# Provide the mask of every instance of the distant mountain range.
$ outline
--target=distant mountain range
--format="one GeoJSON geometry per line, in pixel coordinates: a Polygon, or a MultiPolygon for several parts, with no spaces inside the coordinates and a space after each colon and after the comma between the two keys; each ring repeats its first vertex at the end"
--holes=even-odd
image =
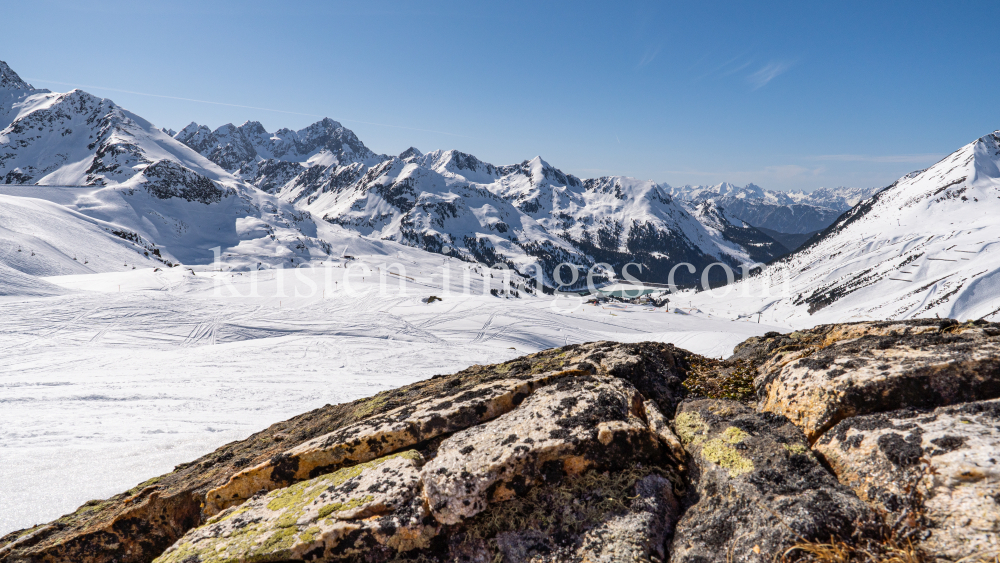
{"type": "Polygon", "coordinates": [[[619,271],[630,262],[640,263],[629,272],[641,279],[666,279],[673,263],[690,262],[700,267],[720,260],[734,266],[747,261],[767,261],[788,252],[781,244],[732,215],[676,200],[655,183],[624,177],[606,177],[584,180],[565,174],[538,157],[515,165],[497,166],[456,150],[423,153],[413,147],[398,156],[376,155],[340,124],[327,118],[299,132],[283,130],[270,134],[255,122],[220,127],[214,131],[192,123],[174,136],[239,178],[326,221],[378,238],[389,239],[434,252],[444,252],[487,263],[503,262],[524,273],[530,263],[540,263],[547,274],[563,261],[588,266],[604,261],[619,271]]]}
{"type": "MultiPolygon", "coordinates": [[[[582,180],[557,169],[538,157],[515,165],[497,166],[460,151],[435,151],[426,155],[412,147],[398,156],[378,155],[366,147],[352,131],[327,118],[300,131],[284,129],[269,134],[258,121],[214,129],[192,123],[173,136],[242,180],[331,222],[372,236],[389,239],[435,252],[447,252],[485,262],[503,261],[523,272],[528,263],[538,262],[549,272],[562,261],[588,266],[605,261],[619,270],[633,260],[645,268],[632,270],[640,279],[664,281],[672,265],[689,261],[699,269],[717,260],[734,266],[747,261],[766,262],[784,254],[833,221],[857,199],[874,190],[819,190],[814,194],[769,192],[752,185],[740,189],[730,184],[676,187],[625,177],[604,177],[582,180]]],[[[682,268],[677,279],[690,282],[682,268]]]]}
{"type": "MultiPolygon", "coordinates": [[[[675,264],[688,261],[699,270],[716,261],[735,267],[746,262],[768,262],[782,256],[874,191],[853,189],[819,190],[810,194],[767,191],[751,184],[741,188],[728,184],[677,187],[621,176],[581,179],[561,171],[539,157],[500,167],[455,150],[422,153],[413,147],[397,156],[375,154],[353,132],[328,118],[302,129],[267,132],[258,121],[212,129],[193,123],[178,132],[164,130],[107,100],[76,90],[63,94],[34,89],[4,63],[0,63],[0,178],[4,184],[99,187],[71,205],[75,211],[129,233],[141,253],[155,247],[160,260],[201,263],[211,260],[214,246],[239,266],[319,259],[333,251],[321,231],[338,226],[370,237],[491,264],[504,263],[526,275],[532,262],[542,266],[545,284],[555,284],[550,272],[563,261],[587,268],[604,262],[619,273],[632,262],[630,274],[647,281],[664,281],[675,264]]],[[[681,267],[676,280],[684,284],[696,281],[681,267]]]]}
{"type": "MultiPolygon", "coordinates": [[[[809,193],[773,191],[765,190],[753,184],[740,187],[727,183],[711,186],[685,186],[669,189],[671,194],[681,199],[694,202],[712,200],[734,215],[759,228],[778,233],[797,234],[813,234],[827,227],[845,211],[877,192],[879,188],[821,188],[809,193]]],[[[798,240],[793,237],[787,241],[798,240]]],[[[789,248],[794,250],[797,245],[789,248]]]]}

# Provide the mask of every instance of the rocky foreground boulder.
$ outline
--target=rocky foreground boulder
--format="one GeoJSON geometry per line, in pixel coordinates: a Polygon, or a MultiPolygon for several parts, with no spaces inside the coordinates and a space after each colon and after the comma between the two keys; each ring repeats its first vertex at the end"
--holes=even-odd
{"type": "Polygon", "coordinates": [[[330,561],[608,562],[855,561],[996,561],[1000,550],[1000,325],[936,320],[842,324],[748,339],[726,360],[707,359],[667,344],[598,342],[549,350],[492,366],[476,366],[347,404],[327,406],[276,425],[114,497],[89,503],[57,521],[0,537],[0,563],[55,562],[144,562],[175,563],[330,561]]]}
{"type": "Polygon", "coordinates": [[[919,521],[929,534],[925,542],[928,550],[945,558],[958,560],[970,554],[996,552],[1000,501],[1000,400],[967,403],[927,411],[908,409],[851,418],[839,423],[819,440],[816,450],[826,458],[841,481],[854,489],[863,500],[895,518],[919,521]]]}
{"type": "Polygon", "coordinates": [[[802,431],[783,416],[759,412],[732,401],[706,399],[683,403],[673,423],[690,455],[691,504],[684,513],[675,531],[671,561],[724,563],[731,561],[769,562],[803,538],[853,537],[857,533],[874,537],[878,530],[863,528],[875,520],[872,510],[825,468],[809,448],[802,431]]]}

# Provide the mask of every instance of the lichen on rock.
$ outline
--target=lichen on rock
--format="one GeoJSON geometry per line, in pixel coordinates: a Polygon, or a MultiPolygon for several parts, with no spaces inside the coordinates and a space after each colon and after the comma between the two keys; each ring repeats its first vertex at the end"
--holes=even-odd
{"type": "Polygon", "coordinates": [[[785,415],[804,430],[811,443],[839,421],[849,417],[910,407],[927,408],[1000,397],[1000,326],[990,323],[959,324],[951,320],[922,320],[905,322],[872,322],[822,326],[796,333],[796,339],[779,335],[765,343],[745,347],[737,352],[752,356],[754,348],[772,348],[757,356],[768,358],[760,367],[755,383],[760,409],[785,415]],[[775,349],[775,342],[786,344],[775,349]]]}
{"type": "Polygon", "coordinates": [[[212,490],[206,495],[205,514],[212,515],[227,507],[238,505],[261,489],[272,490],[331,471],[342,466],[371,460],[388,453],[495,418],[513,409],[531,393],[557,379],[585,372],[564,370],[519,378],[514,378],[481,384],[456,395],[427,399],[403,406],[301,444],[257,466],[241,471],[220,487],[212,490]]]}
{"type": "Polygon", "coordinates": [[[849,537],[859,531],[856,522],[872,519],[870,509],[823,467],[806,447],[805,435],[785,417],[769,413],[758,413],[738,402],[704,399],[682,403],[675,419],[675,428],[691,457],[688,505],[676,528],[670,555],[670,562],[726,563],[730,561],[768,562],[803,538],[849,537]]]}
{"type": "Polygon", "coordinates": [[[557,482],[567,475],[576,475],[592,468],[613,468],[627,461],[654,460],[662,455],[660,442],[643,419],[642,398],[635,388],[620,379],[606,376],[585,376],[564,380],[536,392],[517,409],[494,420],[457,433],[442,442],[435,457],[422,470],[425,497],[435,518],[445,524],[455,524],[482,511],[491,500],[501,500],[515,493],[517,489],[547,482],[557,482]]]}
{"type": "Polygon", "coordinates": [[[427,513],[419,496],[419,468],[423,460],[419,453],[411,450],[370,461],[252,498],[241,506],[232,508],[209,520],[205,525],[190,532],[157,559],[155,563],[223,563],[280,561],[356,554],[377,545],[404,551],[427,546],[438,527],[427,522],[427,513]]]}
{"type": "Polygon", "coordinates": [[[949,560],[972,560],[1000,556],[1000,405],[1000,401],[994,400],[939,408],[932,411],[909,409],[846,419],[822,436],[815,447],[827,460],[842,482],[852,487],[862,499],[891,516],[928,532],[920,543],[925,551],[949,560]]]}

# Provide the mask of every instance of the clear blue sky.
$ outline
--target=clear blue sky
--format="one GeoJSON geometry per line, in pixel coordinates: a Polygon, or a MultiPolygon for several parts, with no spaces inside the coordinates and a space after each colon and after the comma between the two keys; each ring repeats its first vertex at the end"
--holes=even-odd
{"type": "Polygon", "coordinates": [[[192,120],[212,126],[258,119],[269,129],[300,128],[325,115],[345,123],[374,151],[397,154],[412,144],[420,149],[456,148],[497,164],[515,163],[539,155],[562,170],[584,177],[617,173],[671,183],[753,182],[770,189],[812,189],[822,186],[882,186],[907,172],[927,166],[963,144],[1000,127],[1000,51],[995,42],[1000,2],[617,2],[461,2],[401,1],[227,2],[175,0],[168,2],[0,1],[4,22],[0,57],[36,86],[63,92],[76,86],[112,100],[161,126],[178,129],[192,120]]]}

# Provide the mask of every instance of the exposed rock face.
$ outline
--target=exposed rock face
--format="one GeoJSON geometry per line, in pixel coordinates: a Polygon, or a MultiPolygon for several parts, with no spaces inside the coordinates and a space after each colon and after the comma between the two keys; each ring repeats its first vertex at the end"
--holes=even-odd
{"type": "Polygon", "coordinates": [[[927,320],[912,322],[889,322],[825,325],[786,336],[779,335],[737,351],[749,355],[762,348],[774,350],[761,367],[754,383],[762,410],[783,414],[803,429],[811,442],[839,421],[849,417],[910,407],[925,408],[1000,397],[1000,327],[991,323],[959,324],[952,321],[927,320]]]}
{"type": "Polygon", "coordinates": [[[224,512],[188,534],[156,560],[161,563],[188,563],[192,561],[277,561],[309,559],[359,554],[375,546],[386,546],[404,551],[427,546],[438,527],[427,515],[427,510],[419,495],[421,455],[411,450],[344,469],[264,495],[257,495],[242,506],[224,512]]]}
{"type": "Polygon", "coordinates": [[[518,489],[550,481],[558,481],[567,475],[577,475],[591,468],[618,468],[624,463],[659,459],[659,441],[644,419],[643,397],[631,385],[617,378],[586,376],[565,380],[543,389],[525,401],[521,407],[491,422],[456,433],[441,444],[437,456],[423,470],[425,497],[436,519],[445,524],[456,524],[483,511],[491,499],[505,500],[515,495],[518,489]]]}
{"type": "Polygon", "coordinates": [[[325,473],[346,464],[369,461],[388,453],[492,419],[511,410],[538,388],[557,378],[584,373],[576,371],[561,371],[497,381],[473,387],[461,394],[423,400],[401,407],[351,426],[311,440],[274,457],[264,463],[236,474],[223,486],[209,491],[204,512],[211,515],[226,507],[238,504],[261,490],[271,490],[325,473]]]}
{"type": "MultiPolygon", "coordinates": [[[[635,483],[622,494],[608,499],[602,505],[591,501],[579,502],[579,497],[572,506],[543,504],[535,507],[535,514],[548,510],[552,516],[548,520],[560,521],[542,533],[537,528],[519,531],[505,531],[497,534],[498,555],[506,561],[597,563],[664,561],[666,556],[666,540],[676,520],[678,506],[674,496],[671,481],[655,473],[637,479],[633,477],[624,479],[635,483]],[[556,538],[565,538],[574,532],[574,524],[590,527],[572,545],[560,545],[556,538]],[[596,509],[600,511],[600,517],[588,522],[589,513],[596,509]],[[620,505],[614,508],[608,500],[620,505]]],[[[449,560],[461,560],[462,551],[454,550],[449,560]]],[[[594,494],[609,494],[607,489],[598,488],[594,494]]],[[[602,486],[607,478],[594,480],[602,486]]],[[[507,511],[496,516],[508,516],[507,511]]],[[[565,488],[556,491],[566,492],[565,488]]]]}
{"type": "Polygon", "coordinates": [[[480,385],[458,387],[452,393],[411,403],[354,425],[314,439],[235,475],[224,485],[210,491],[207,495],[205,513],[210,515],[241,502],[262,489],[270,490],[332,470],[347,463],[368,461],[387,453],[495,418],[511,410],[537,389],[563,377],[588,373],[605,373],[627,380],[668,412],[672,412],[682,396],[681,378],[684,358],[691,354],[661,345],[625,346],[608,343],[596,343],[563,349],[553,367],[570,368],[538,374],[537,365],[519,360],[498,366],[496,376],[507,375],[505,379],[492,379],[480,385]]]}
{"type": "Polygon", "coordinates": [[[196,201],[207,205],[221,201],[225,197],[236,194],[235,190],[228,188],[221,188],[213,181],[174,162],[163,160],[152,164],[145,168],[143,175],[147,180],[143,185],[149,193],[160,199],[181,198],[187,201],[196,201]]]}
{"type": "Polygon", "coordinates": [[[898,517],[909,515],[915,520],[925,518],[931,535],[923,542],[927,551],[953,560],[1000,553],[1000,401],[993,400],[939,408],[932,411],[904,410],[852,418],[840,422],[820,439],[815,447],[828,461],[842,482],[852,487],[862,499],[898,517]]]}
{"type": "Polygon", "coordinates": [[[906,527],[911,561],[986,560],[1000,553],[1000,429],[998,324],[927,321],[830,325],[747,340],[726,360],[703,358],[666,344],[600,342],[546,351],[496,365],[474,367],[343,405],[328,406],[284,422],[107,500],[91,502],[53,523],[0,537],[0,562],[170,563],[326,561],[533,562],[773,561],[788,553],[807,554],[810,542],[839,542],[840,548],[877,559],[899,546],[897,531],[906,527]]]}
{"type": "MultiPolygon", "coordinates": [[[[348,467],[255,497],[221,514],[191,532],[158,559],[158,563],[185,563],[195,556],[201,561],[280,561],[311,558],[334,559],[375,551],[389,554],[427,548],[444,525],[456,525],[535,486],[558,483],[568,477],[577,477],[589,470],[624,470],[642,463],[662,463],[664,448],[645,420],[644,399],[632,385],[618,378],[568,371],[558,381],[537,391],[508,413],[454,434],[429,451],[433,459],[421,468],[424,458],[413,450],[348,467]]],[[[634,555],[635,562],[652,551],[662,554],[672,500],[672,486],[667,479],[650,474],[634,484],[639,500],[634,511],[607,519],[573,543],[565,538],[553,548],[586,553],[618,553],[618,547],[634,555]]],[[[520,542],[508,533],[509,549],[520,542]]]]}
{"type": "Polygon", "coordinates": [[[724,562],[733,561],[768,562],[801,540],[826,540],[832,537],[853,535],[857,522],[873,519],[870,509],[821,465],[810,450],[801,430],[780,415],[756,412],[736,402],[720,400],[700,400],[682,404],[674,421],[677,432],[691,456],[691,505],[677,524],[670,562],[724,562]]]}

